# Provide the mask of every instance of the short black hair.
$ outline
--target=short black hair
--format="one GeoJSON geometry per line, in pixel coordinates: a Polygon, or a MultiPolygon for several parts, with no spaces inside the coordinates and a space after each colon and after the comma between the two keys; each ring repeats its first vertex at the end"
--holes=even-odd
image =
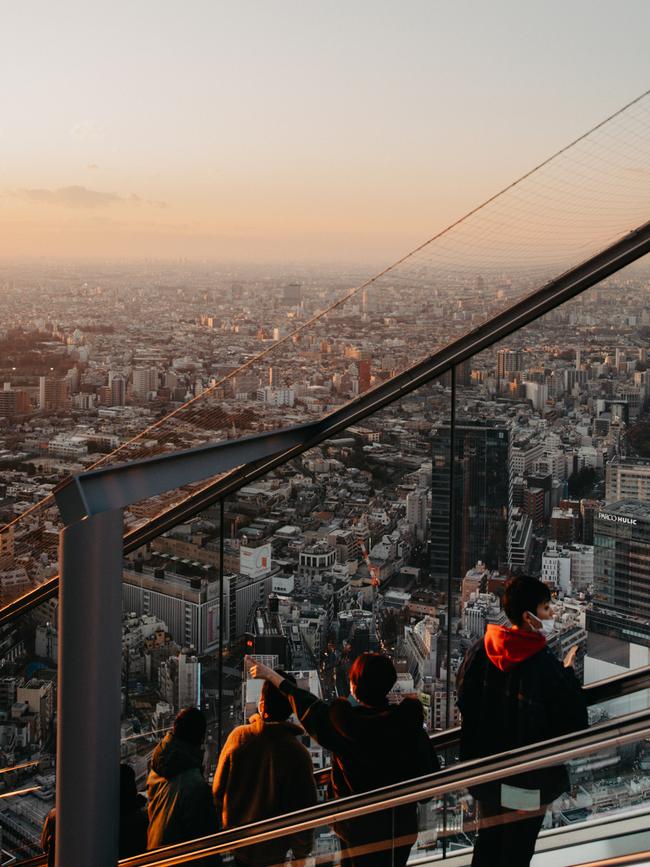
{"type": "Polygon", "coordinates": [[[350,684],[354,689],[355,695],[360,702],[372,706],[380,706],[385,703],[387,695],[397,680],[397,674],[394,664],[388,657],[378,653],[366,652],[356,658],[350,670],[349,676],[350,684]]]}
{"type": "Polygon", "coordinates": [[[207,726],[205,715],[196,707],[186,707],[181,710],[176,717],[172,730],[173,735],[195,746],[200,746],[204,739],[207,726]]]}
{"type": "MultiPolygon", "coordinates": [[[[262,685],[260,697],[264,702],[264,720],[271,722],[281,722],[287,720],[292,712],[292,707],[287,697],[276,687],[268,681],[265,680],[262,685]]],[[[278,674],[295,685],[297,680],[293,675],[281,670],[277,670],[278,674]]]]}
{"type": "Polygon", "coordinates": [[[513,625],[519,626],[523,625],[523,615],[526,611],[536,614],[538,605],[550,601],[551,595],[548,586],[538,579],[523,575],[512,578],[506,585],[502,603],[507,616],[513,625]]]}

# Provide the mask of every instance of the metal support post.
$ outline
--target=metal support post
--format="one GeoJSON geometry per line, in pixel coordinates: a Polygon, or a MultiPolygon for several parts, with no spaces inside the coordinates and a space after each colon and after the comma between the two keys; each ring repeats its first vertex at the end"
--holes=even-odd
{"type": "Polygon", "coordinates": [[[220,553],[219,566],[219,633],[218,666],[218,755],[220,755],[223,744],[223,682],[224,650],[224,585],[225,529],[224,499],[220,500],[220,530],[219,549],[220,553]]]}
{"type": "Polygon", "coordinates": [[[114,867],[118,863],[121,673],[122,563],[122,510],[99,513],[64,528],[60,533],[59,567],[60,572],[58,697],[57,714],[56,862],[56,867],[114,867]]]}

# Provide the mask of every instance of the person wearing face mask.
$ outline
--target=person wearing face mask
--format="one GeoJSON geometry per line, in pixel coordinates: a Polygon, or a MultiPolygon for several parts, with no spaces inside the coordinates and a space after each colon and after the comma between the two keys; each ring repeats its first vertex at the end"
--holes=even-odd
{"type": "MultiPolygon", "coordinates": [[[[542,741],[585,728],[588,724],[586,700],[573,668],[577,647],[572,647],[562,663],[548,647],[547,640],[555,631],[550,591],[546,585],[534,578],[519,575],[508,582],[503,599],[503,608],[512,625],[508,627],[489,624],[484,637],[468,651],[457,677],[457,701],[461,714],[461,760],[482,757],[542,741]]],[[[469,790],[478,801],[479,827],[472,863],[473,867],[528,867],[548,805],[568,789],[568,776],[565,766],[556,766],[481,785],[469,790]]]]}
{"type": "MultiPolygon", "coordinates": [[[[299,688],[281,673],[248,658],[251,677],[262,678],[276,686],[288,699],[300,722],[319,744],[332,752],[331,790],[335,798],[368,791],[432,772],[440,767],[423,725],[423,707],[417,699],[405,698],[398,704],[389,704],[387,696],[398,678],[395,668],[389,657],[376,653],[363,653],[353,661],[349,674],[350,698],[336,698],[330,705],[307,691],[299,688]]],[[[417,806],[409,804],[395,809],[336,824],[334,830],[342,842],[341,863],[357,867],[403,867],[417,836],[417,806]]]]}

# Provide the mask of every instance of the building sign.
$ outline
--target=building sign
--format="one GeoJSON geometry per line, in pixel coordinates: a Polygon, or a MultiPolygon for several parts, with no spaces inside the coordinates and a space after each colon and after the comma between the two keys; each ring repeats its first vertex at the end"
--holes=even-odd
{"type": "Polygon", "coordinates": [[[598,519],[606,520],[612,522],[636,526],[637,524],[637,519],[630,518],[623,516],[613,515],[601,512],[598,512],[598,519]]]}
{"type": "Polygon", "coordinates": [[[260,577],[270,571],[271,567],[271,544],[269,543],[254,548],[241,544],[240,551],[240,572],[245,575],[254,578],[260,577]]]}

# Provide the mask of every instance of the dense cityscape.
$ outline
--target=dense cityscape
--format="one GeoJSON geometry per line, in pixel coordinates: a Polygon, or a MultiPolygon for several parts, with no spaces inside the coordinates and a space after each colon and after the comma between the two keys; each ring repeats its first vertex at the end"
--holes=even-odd
{"type": "MultiPolygon", "coordinates": [[[[625,271],[456,369],[453,492],[450,498],[451,377],[420,388],[323,444],[236,491],[221,506],[217,504],[125,557],[124,578],[122,749],[143,784],[151,751],[180,708],[197,703],[210,719],[204,769],[211,775],[225,734],[255,711],[260,685],[243,674],[244,652],[298,674],[299,681],[328,699],[347,694],[347,671],[363,650],[380,649],[393,657],[399,674],[393,695],[419,697],[430,733],[458,724],[454,680],[465,653],[490,623],[508,623],[500,602],[506,578],[521,571],[542,577],[554,594],[557,629],[551,643],[560,658],[577,643],[580,675],[587,683],[649,662],[650,425],[645,421],[650,320],[647,272],[625,271]]],[[[342,406],[475,325],[530,287],[531,279],[469,275],[465,284],[425,289],[425,279],[369,287],[324,314],[362,275],[329,271],[266,276],[181,265],[163,270],[114,267],[4,268],[0,278],[4,301],[0,332],[0,591],[6,603],[55,576],[58,518],[51,492],[64,478],[103,461],[120,460],[296,424],[342,406]]],[[[35,855],[40,827],[53,802],[57,652],[56,598],[3,631],[0,697],[2,765],[21,767],[3,778],[7,790],[26,789],[24,795],[0,801],[3,850],[35,855]]],[[[628,769],[638,783],[613,795],[587,761],[576,770],[574,787],[546,819],[560,825],[637,801],[650,784],[643,753],[632,757],[628,769]]],[[[131,530],[177,503],[195,488],[135,505],[125,516],[131,530]]],[[[471,806],[461,797],[450,808],[459,843],[471,826],[471,806]]],[[[437,846],[435,803],[420,846],[437,846]]],[[[315,769],[329,764],[326,751],[309,741],[315,769]]]]}

